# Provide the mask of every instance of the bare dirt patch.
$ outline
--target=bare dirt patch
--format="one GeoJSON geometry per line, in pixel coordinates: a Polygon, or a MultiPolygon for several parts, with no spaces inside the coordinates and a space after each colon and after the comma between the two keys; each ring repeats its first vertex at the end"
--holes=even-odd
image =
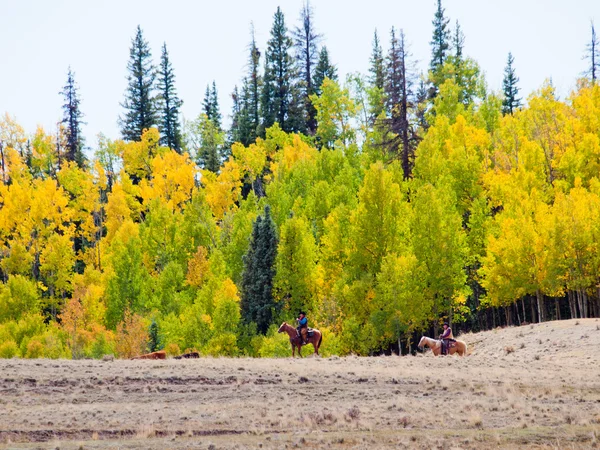
{"type": "Polygon", "coordinates": [[[450,448],[479,449],[488,445],[497,448],[600,448],[600,356],[600,321],[581,319],[497,330],[460,336],[469,343],[470,357],[435,358],[429,353],[412,357],[269,359],[216,359],[137,361],[0,360],[0,448],[156,448],[366,448],[450,448]]]}

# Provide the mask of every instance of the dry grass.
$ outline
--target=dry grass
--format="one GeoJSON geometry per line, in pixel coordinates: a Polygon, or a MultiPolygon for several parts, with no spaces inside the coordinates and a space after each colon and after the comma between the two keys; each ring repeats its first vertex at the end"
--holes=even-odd
{"type": "Polygon", "coordinates": [[[415,357],[264,359],[203,358],[198,360],[119,361],[0,360],[0,448],[82,448],[91,449],[122,448],[209,448],[315,448],[485,448],[589,448],[596,444],[600,413],[600,382],[597,376],[600,359],[593,350],[600,347],[600,335],[595,322],[579,319],[579,326],[573,320],[462,335],[473,351],[470,357],[435,358],[429,353],[415,357]],[[441,406],[450,405],[450,414],[440,414],[441,406]]]}

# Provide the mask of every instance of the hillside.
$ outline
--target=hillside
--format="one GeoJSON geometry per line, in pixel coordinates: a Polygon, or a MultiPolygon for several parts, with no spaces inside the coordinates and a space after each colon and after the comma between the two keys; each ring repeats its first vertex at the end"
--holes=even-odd
{"type": "Polygon", "coordinates": [[[578,366],[597,365],[600,360],[600,353],[595,349],[600,349],[600,319],[573,319],[561,321],[553,321],[516,327],[499,328],[484,332],[463,334],[459,338],[469,344],[469,354],[473,357],[495,357],[508,360],[526,360],[537,359],[562,365],[570,365],[577,364],[578,366]]]}
{"type": "Polygon", "coordinates": [[[39,448],[41,442],[47,447],[99,449],[118,448],[320,448],[350,449],[385,448],[454,448],[469,449],[492,448],[581,449],[596,446],[600,421],[600,387],[597,352],[600,334],[597,320],[579,320],[503,329],[462,336],[473,350],[469,357],[432,357],[430,352],[413,356],[302,358],[202,358],[194,360],[137,361],[57,360],[0,359],[0,448],[39,448]]]}

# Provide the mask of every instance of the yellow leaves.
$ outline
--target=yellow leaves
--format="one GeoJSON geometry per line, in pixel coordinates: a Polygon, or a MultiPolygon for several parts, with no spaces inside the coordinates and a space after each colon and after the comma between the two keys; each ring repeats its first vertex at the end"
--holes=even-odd
{"type": "Polygon", "coordinates": [[[186,283],[190,286],[198,288],[202,285],[209,272],[209,262],[207,258],[208,252],[206,248],[202,246],[199,246],[197,251],[188,262],[188,270],[186,278],[186,283]]]}
{"type": "Polygon", "coordinates": [[[133,314],[126,310],[124,320],[117,325],[117,329],[116,350],[118,355],[122,358],[130,358],[141,354],[146,353],[146,348],[148,337],[146,320],[138,314],[133,314]]]}
{"type": "Polygon", "coordinates": [[[239,304],[239,298],[237,286],[235,284],[230,278],[226,278],[223,282],[215,297],[215,307],[218,307],[221,302],[228,301],[233,301],[239,304]]]}
{"type": "Polygon", "coordinates": [[[132,212],[128,204],[128,197],[121,183],[116,183],[113,187],[112,191],[108,196],[108,202],[105,208],[106,214],[106,226],[107,230],[106,241],[111,242],[115,234],[118,230],[125,220],[130,220],[132,216],[132,212]]]}
{"type": "Polygon", "coordinates": [[[140,141],[134,141],[126,143],[122,141],[117,142],[118,150],[123,160],[123,165],[126,172],[133,177],[139,180],[149,177],[152,171],[152,161],[155,156],[164,153],[171,151],[165,147],[159,147],[159,140],[160,136],[157,128],[150,128],[143,133],[140,141]]]}
{"type": "Polygon", "coordinates": [[[251,180],[254,180],[257,176],[261,174],[265,166],[267,159],[267,152],[262,139],[257,139],[256,143],[246,147],[239,143],[235,143],[232,147],[232,153],[236,161],[244,172],[248,174],[251,180]]]}
{"type": "Polygon", "coordinates": [[[218,175],[210,171],[202,170],[202,182],[205,187],[206,200],[214,215],[217,220],[221,220],[226,212],[237,209],[236,203],[239,199],[241,194],[242,178],[242,172],[237,162],[232,157],[222,166],[221,171],[218,175]]]}
{"type": "Polygon", "coordinates": [[[271,165],[271,169],[274,179],[279,180],[291,171],[293,167],[300,163],[308,161],[313,161],[317,158],[318,150],[304,142],[298,134],[293,135],[291,144],[286,143],[281,151],[278,152],[274,157],[274,161],[271,165]]]}
{"type": "Polygon", "coordinates": [[[71,289],[71,284],[75,257],[70,235],[62,235],[54,233],[48,240],[46,244],[42,249],[40,256],[40,272],[45,277],[47,285],[59,292],[69,292],[71,289]]]}
{"type": "Polygon", "coordinates": [[[188,154],[180,155],[173,151],[169,151],[161,155],[156,156],[151,162],[152,170],[151,180],[145,179],[140,182],[140,192],[145,204],[149,204],[150,200],[159,199],[164,203],[172,210],[180,209],[184,203],[190,200],[194,186],[196,171],[195,166],[190,159],[188,154]]]}

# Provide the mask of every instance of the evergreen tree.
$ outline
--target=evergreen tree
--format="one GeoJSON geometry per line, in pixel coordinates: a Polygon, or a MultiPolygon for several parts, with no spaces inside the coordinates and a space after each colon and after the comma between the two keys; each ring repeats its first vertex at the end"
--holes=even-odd
{"type": "Polygon", "coordinates": [[[463,58],[464,43],[465,38],[459,23],[457,20],[456,23],[455,28],[452,40],[454,55],[455,62],[458,62],[459,65],[463,58]]]}
{"type": "Polygon", "coordinates": [[[229,146],[236,142],[240,142],[246,147],[256,140],[256,128],[254,128],[250,117],[251,103],[249,96],[250,89],[247,79],[244,79],[241,93],[236,85],[232,94],[232,122],[229,134],[229,146]]]}
{"type": "Polygon", "coordinates": [[[204,113],[214,124],[218,129],[221,129],[221,119],[222,119],[218,102],[218,94],[215,81],[213,81],[212,86],[208,85],[207,86],[204,99],[202,108],[204,113]]]}
{"type": "Polygon", "coordinates": [[[315,86],[313,82],[313,75],[318,56],[318,51],[317,46],[322,36],[315,31],[313,20],[313,11],[308,0],[302,7],[300,19],[301,26],[296,28],[293,33],[294,43],[299,70],[299,76],[302,80],[301,89],[301,94],[303,97],[306,116],[306,123],[305,127],[309,134],[314,135],[317,126],[316,119],[316,111],[310,101],[309,96],[315,93],[315,86]]]}
{"type": "Polygon", "coordinates": [[[161,60],[158,73],[159,109],[159,128],[161,135],[160,144],[181,153],[182,147],[182,139],[179,118],[179,109],[183,102],[178,98],[174,83],[175,79],[174,72],[168,54],[166,43],[164,43],[162,49],[161,60]]]}
{"type": "Polygon", "coordinates": [[[315,92],[317,95],[321,95],[321,89],[324,79],[328,78],[334,81],[338,81],[337,71],[336,67],[330,62],[328,51],[326,47],[327,46],[323,46],[319,54],[319,58],[318,63],[315,69],[314,79],[315,92]]]}
{"type": "Polygon", "coordinates": [[[589,68],[586,73],[591,79],[592,83],[595,83],[597,78],[600,74],[600,42],[595,32],[594,24],[592,21],[591,26],[591,38],[590,42],[586,45],[586,53],[585,57],[589,62],[589,68]]]}
{"type": "Polygon", "coordinates": [[[389,116],[387,121],[390,132],[384,144],[391,155],[399,151],[405,179],[410,176],[413,154],[413,139],[409,119],[409,109],[414,106],[412,87],[412,77],[409,73],[409,65],[404,33],[401,29],[398,38],[393,27],[391,33],[390,51],[387,60],[387,68],[385,85],[386,107],[389,116]]]}
{"type": "Polygon", "coordinates": [[[372,54],[370,60],[370,66],[369,71],[371,75],[369,80],[371,85],[379,89],[384,89],[385,69],[385,64],[383,55],[383,51],[380,43],[377,31],[376,29],[374,33],[372,54]]]}
{"type": "Polygon", "coordinates": [[[242,276],[242,292],[240,305],[242,316],[247,323],[256,323],[258,332],[265,334],[276,313],[276,305],[273,295],[273,282],[275,274],[275,263],[277,252],[277,239],[275,225],[270,214],[270,208],[267,204],[264,211],[264,216],[259,216],[253,226],[252,236],[247,254],[244,257],[244,270],[242,276]]]}
{"type": "Polygon", "coordinates": [[[247,93],[247,115],[249,123],[247,140],[250,143],[255,141],[260,127],[260,91],[262,87],[262,78],[259,72],[260,58],[261,54],[256,45],[254,29],[252,25],[249,61],[249,65],[248,84],[246,89],[247,93]]]}
{"type": "Polygon", "coordinates": [[[283,12],[278,8],[275,14],[270,38],[267,44],[267,49],[265,57],[265,63],[264,82],[261,97],[261,108],[263,120],[262,127],[262,134],[277,121],[284,132],[299,131],[292,126],[299,121],[291,115],[290,106],[293,101],[293,87],[295,76],[294,66],[290,51],[293,44],[292,40],[288,35],[283,12]]]}
{"type": "Polygon", "coordinates": [[[149,352],[154,352],[162,349],[163,347],[159,334],[159,330],[157,322],[153,319],[151,324],[149,328],[149,334],[148,348],[149,352]]]}
{"type": "Polygon", "coordinates": [[[502,103],[502,112],[504,115],[509,114],[513,114],[515,110],[521,106],[521,99],[517,97],[519,90],[517,84],[519,80],[515,73],[515,69],[513,68],[514,58],[509,51],[507,65],[504,72],[503,87],[503,91],[504,97],[502,103]]]}
{"type": "Polygon", "coordinates": [[[431,80],[433,83],[433,87],[430,94],[432,98],[436,96],[442,81],[439,78],[441,70],[446,60],[450,46],[450,32],[448,28],[449,20],[444,16],[445,11],[442,7],[441,0],[437,0],[437,9],[432,23],[434,28],[432,40],[430,43],[432,47],[432,58],[430,64],[431,80]]]}
{"type": "Polygon", "coordinates": [[[124,116],[120,117],[121,132],[125,140],[132,141],[140,140],[143,131],[157,124],[157,114],[153,95],[155,76],[155,69],[152,62],[149,44],[144,38],[139,24],[130,50],[130,57],[127,68],[129,73],[128,78],[128,86],[125,100],[121,106],[126,110],[124,116]]]}
{"type": "Polygon", "coordinates": [[[81,119],[83,115],[80,110],[80,101],[77,86],[75,82],[73,73],[69,67],[68,72],[67,83],[63,88],[62,93],[65,102],[63,105],[63,120],[65,137],[66,157],[67,161],[75,161],[80,168],[84,168],[85,164],[85,158],[83,152],[83,146],[84,140],[81,134],[81,119]]]}
{"type": "Polygon", "coordinates": [[[417,90],[415,98],[416,110],[415,116],[416,124],[419,128],[425,132],[429,126],[426,117],[428,106],[428,91],[424,76],[421,72],[421,74],[419,82],[419,86],[417,90]]]}

